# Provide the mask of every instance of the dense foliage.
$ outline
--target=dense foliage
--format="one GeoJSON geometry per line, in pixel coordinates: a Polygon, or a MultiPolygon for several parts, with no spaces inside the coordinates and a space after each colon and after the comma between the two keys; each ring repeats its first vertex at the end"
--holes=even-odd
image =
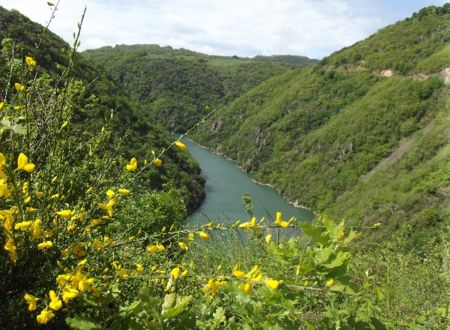
{"type": "MultiPolygon", "coordinates": [[[[257,219],[253,216],[250,196],[242,197],[249,217],[227,224],[212,222],[196,227],[182,226],[187,210],[183,196],[198,186],[198,168],[186,155],[186,146],[179,140],[173,141],[142,111],[122,95],[119,88],[77,54],[78,35],[71,49],[67,46],[60,59],[45,62],[46,48],[60,44],[56,36],[44,34],[40,46],[33,48],[39,28],[18,13],[0,10],[0,23],[8,22],[2,36],[14,36],[17,23],[18,41],[3,39],[0,57],[0,299],[0,327],[8,329],[38,328],[61,329],[217,329],[232,328],[255,329],[442,329],[449,327],[450,268],[447,224],[449,217],[449,88],[439,75],[417,77],[408,75],[381,76],[378,70],[358,70],[345,66],[331,67],[327,60],[315,67],[294,68],[266,81],[234,100],[225,110],[215,112],[215,121],[197,134],[197,138],[238,159],[249,170],[255,171],[258,178],[275,183],[289,196],[349,220],[336,222],[328,216],[319,216],[310,223],[284,218],[278,211],[275,219],[257,219]]],[[[188,77],[192,69],[204,79],[214,79],[205,69],[174,59],[168,67],[179,67],[188,77]]],[[[411,19],[432,15],[448,18],[447,9],[431,7],[411,19]]],[[[213,58],[214,65],[233,72],[235,58],[213,58]]],[[[250,87],[242,87],[236,79],[231,85],[237,96],[250,87]]],[[[170,77],[160,77],[178,93],[183,80],[171,84],[170,77]]],[[[447,46],[433,50],[432,59],[447,46]]],[[[191,56],[191,51],[181,50],[174,53],[191,56]]],[[[192,93],[201,86],[194,79],[192,93]]]]}
{"type": "Polygon", "coordinates": [[[448,107],[449,89],[443,78],[448,62],[443,61],[421,75],[410,75],[422,68],[421,63],[428,63],[442,55],[447,56],[450,16],[449,5],[440,8],[430,7],[408,19],[380,31],[376,34],[352,47],[332,55],[313,68],[296,69],[268,80],[241,96],[213,118],[213,123],[202,128],[194,135],[198,141],[238,161],[246,170],[255,172],[257,180],[273,184],[290,199],[319,211],[326,211],[336,216],[344,216],[353,224],[370,224],[381,220],[386,227],[381,232],[390,237],[404,224],[414,228],[411,235],[420,240],[427,240],[441,230],[448,213],[449,196],[446,189],[450,180],[447,169],[449,160],[448,147],[448,107]],[[353,58],[348,54],[362,52],[361,61],[365,61],[364,67],[341,62],[341,58],[353,58]],[[413,64],[406,72],[381,60],[413,64]],[[387,68],[394,69],[390,74],[382,73],[387,68]]]}
{"type": "MultiPolygon", "coordinates": [[[[285,221],[279,211],[274,222],[267,223],[252,216],[251,200],[245,198],[250,220],[226,225],[211,222],[198,228],[179,228],[186,210],[178,191],[143,192],[137,180],[144,172],[164,169],[163,156],[170,151],[180,153],[186,151],[186,146],[177,140],[153,155],[147,164],[138,164],[136,157],[124,162],[120,156],[105,152],[107,148],[117,148],[116,140],[110,138],[113,126],[107,120],[99,131],[74,125],[73,119],[76,112],[84,113],[99,107],[98,99],[87,97],[87,87],[81,80],[71,80],[70,70],[64,72],[56,81],[43,74],[35,73],[39,63],[32,57],[18,58],[11,40],[6,38],[2,44],[2,57],[11,74],[2,90],[0,144],[0,241],[3,248],[0,253],[1,304],[0,327],[11,329],[33,328],[116,329],[214,328],[233,327],[273,329],[304,325],[321,328],[383,326],[383,314],[372,307],[372,290],[382,290],[369,274],[360,278],[351,271],[353,257],[348,246],[357,236],[357,232],[333,221],[327,217],[320,217],[313,223],[300,223],[294,218],[285,221]],[[278,237],[279,230],[299,228],[305,235],[292,238],[278,237]],[[227,251],[220,246],[225,240],[228,244],[245,233],[248,238],[227,251]],[[236,248],[239,256],[252,254],[247,259],[236,258],[236,248]],[[210,240],[217,241],[217,245],[207,246],[210,240]]],[[[70,54],[69,69],[73,63],[77,42],[70,54]]],[[[445,320],[441,316],[433,324],[442,324],[445,320]]]]}
{"type": "MultiPolygon", "coordinates": [[[[37,68],[37,72],[46,74],[49,78],[54,79],[70,68],[72,77],[81,81],[90,86],[80,98],[81,105],[74,112],[72,120],[79,131],[95,131],[101,129],[105,120],[110,121],[111,133],[110,140],[115,142],[115,147],[104,151],[113,154],[118,154],[125,159],[136,156],[144,161],[152,150],[157,150],[168,145],[171,137],[157,122],[148,118],[139,106],[128,99],[122,89],[111,80],[107,76],[102,70],[89,64],[77,53],[73,55],[73,62],[77,64],[70,66],[70,59],[68,55],[70,47],[59,37],[15,11],[8,11],[0,7],[0,25],[5,28],[0,30],[0,39],[8,37],[13,38],[15,45],[15,52],[23,56],[32,55],[41,64],[37,68]],[[96,106],[86,111],[82,107],[84,103],[83,99],[98,99],[96,106]]],[[[194,210],[200,204],[204,197],[203,187],[204,183],[200,175],[200,170],[193,158],[168,151],[165,155],[165,167],[163,171],[146,173],[141,180],[144,189],[161,189],[165,186],[173,186],[181,190],[190,211],[194,210]]],[[[7,65],[0,58],[0,88],[4,90],[8,81],[9,74],[7,65]]]]}
{"type": "Polygon", "coordinates": [[[311,64],[315,62],[305,57],[288,56],[268,57],[259,57],[252,59],[233,57],[210,56],[182,49],[177,50],[170,47],[160,47],[156,45],[142,45],[126,46],[125,45],[86,51],[82,54],[93,63],[103,66],[115,81],[124,88],[129,97],[139,103],[152,117],[172,131],[181,132],[185,131],[194,125],[205,113],[205,107],[213,108],[221,104],[227,104],[232,100],[268,78],[286,71],[295,64],[311,64]]]}
{"type": "Polygon", "coordinates": [[[436,73],[447,67],[450,60],[450,22],[449,18],[450,10],[450,2],[441,7],[430,6],[421,10],[410,18],[387,27],[367,39],[357,43],[350,47],[339,51],[324,60],[324,63],[336,66],[344,66],[350,68],[367,69],[372,71],[393,70],[401,74],[436,73]]]}

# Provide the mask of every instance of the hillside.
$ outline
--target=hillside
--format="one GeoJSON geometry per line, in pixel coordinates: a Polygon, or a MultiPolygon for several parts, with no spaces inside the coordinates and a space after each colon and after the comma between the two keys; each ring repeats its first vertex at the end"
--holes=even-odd
{"type": "MultiPolygon", "coordinates": [[[[154,97],[162,104],[184,95],[186,103],[218,98],[225,104],[195,137],[216,150],[232,156],[259,179],[276,185],[284,194],[304,204],[333,215],[319,214],[310,221],[288,217],[277,209],[275,217],[256,218],[251,195],[241,196],[247,216],[221,223],[215,218],[204,224],[185,223],[187,203],[191,209],[200,200],[203,187],[198,168],[181,140],[174,141],[156,120],[153,113],[129,100],[125,87],[108,78],[105,71],[72,50],[59,37],[47,32],[39,42],[42,28],[14,11],[0,10],[0,85],[0,329],[210,329],[447,329],[450,323],[450,247],[448,238],[450,163],[450,79],[447,58],[450,4],[441,8],[429,7],[410,18],[380,31],[369,39],[333,55],[314,66],[292,66],[275,62],[303,60],[284,56],[267,59],[210,57],[186,50],[175,50],[152,46],[134,46],[105,50],[105,60],[110,52],[123,51],[115,60],[138,57],[137,63],[148,70],[140,77],[138,68],[126,67],[136,74],[121,82],[135,85],[129,92],[150,82],[165,88],[154,97]],[[406,62],[395,59],[394,44],[406,62]],[[227,94],[215,94],[224,89],[227,80],[227,94]],[[142,49],[148,62],[139,59],[142,49]]],[[[165,123],[182,126],[199,115],[202,109],[165,123]]],[[[118,67],[110,72],[127,74],[118,67]]],[[[43,6],[59,7],[50,2],[43,6]]]]}
{"type": "MultiPolygon", "coordinates": [[[[88,129],[92,132],[98,130],[112,118],[110,123],[113,133],[111,137],[111,145],[120,145],[119,149],[115,148],[108,151],[112,154],[120,154],[124,160],[135,156],[142,160],[151,158],[150,150],[160,150],[170,144],[171,137],[163,127],[148,119],[139,105],[130,101],[120,87],[108,78],[102,69],[86,62],[79,54],[75,54],[74,78],[82,81],[92,87],[84,98],[89,99],[94,98],[98,100],[97,106],[88,112],[77,112],[74,119],[80,130],[88,129]]],[[[38,70],[40,74],[47,74],[53,79],[57,78],[69,64],[69,54],[70,46],[57,36],[49,31],[43,32],[44,28],[15,11],[8,11],[0,6],[0,39],[11,38],[15,44],[16,51],[23,55],[31,55],[39,62],[38,70]],[[36,45],[40,43],[39,47],[36,52],[36,45]]],[[[200,175],[200,169],[193,159],[186,155],[170,151],[164,161],[166,166],[160,171],[153,170],[148,172],[142,177],[141,184],[145,189],[162,189],[166,185],[173,185],[180,190],[190,211],[194,210],[201,202],[204,196],[203,188],[204,182],[200,175]]],[[[0,63],[0,90],[4,90],[8,75],[4,63],[0,63]]]]}
{"type": "Polygon", "coordinates": [[[409,234],[416,239],[427,240],[434,237],[433,228],[441,226],[448,210],[450,176],[447,168],[450,160],[448,111],[449,105],[448,71],[450,51],[450,4],[443,7],[428,7],[407,19],[385,28],[369,38],[326,58],[317,66],[295,69],[270,79],[241,96],[213,118],[210,125],[202,127],[195,135],[196,141],[238,161],[243,168],[254,173],[257,180],[272,184],[291,200],[320,212],[324,211],[338,217],[344,217],[353,225],[371,226],[375,222],[383,222],[383,229],[379,233],[389,236],[396,233],[398,228],[407,226],[409,234]]]}
{"type": "Polygon", "coordinates": [[[256,57],[252,59],[235,57],[211,56],[183,49],[176,49],[154,45],[136,45],[128,46],[123,45],[86,51],[82,54],[92,62],[104,67],[113,80],[123,87],[126,94],[133,100],[139,103],[147,113],[172,131],[182,132],[193,126],[204,115],[206,106],[213,107],[226,104],[258,84],[267,79],[285,72],[299,64],[308,65],[316,62],[305,57],[293,56],[256,57]]]}

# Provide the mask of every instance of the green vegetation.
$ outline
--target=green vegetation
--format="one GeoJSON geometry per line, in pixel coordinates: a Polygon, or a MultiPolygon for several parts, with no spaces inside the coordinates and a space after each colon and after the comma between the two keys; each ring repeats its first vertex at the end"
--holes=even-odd
{"type": "Polygon", "coordinates": [[[444,84],[439,74],[430,74],[445,69],[442,64],[421,77],[412,75],[421,64],[434,62],[448,51],[450,6],[426,8],[411,18],[384,29],[354,46],[330,56],[314,67],[296,69],[268,80],[238,98],[212,118],[213,124],[205,126],[195,133],[195,140],[238,161],[246,170],[254,172],[258,180],[272,184],[290,199],[319,211],[324,211],[338,217],[345,217],[352,224],[369,226],[381,220],[386,228],[380,231],[387,238],[397,234],[397,230],[405,225],[413,227],[411,245],[420,244],[414,241],[426,241],[440,231],[448,214],[447,207],[449,199],[446,189],[449,183],[448,166],[448,86],[444,84]],[[390,64],[386,66],[382,60],[416,65],[406,71],[407,75],[399,75],[402,71],[390,64]],[[358,63],[342,62],[341,58],[352,58],[354,51],[363,54],[360,60],[366,63],[365,68],[358,68],[358,63]],[[393,77],[385,77],[379,73],[386,68],[394,68],[393,77]],[[390,53],[394,46],[402,51],[397,57],[390,53]],[[433,37],[423,39],[424,31],[433,37]],[[417,62],[407,62],[413,56],[417,62]]]}
{"type": "MultiPolygon", "coordinates": [[[[212,114],[213,121],[196,132],[196,139],[238,160],[247,170],[254,171],[258,179],[276,184],[286,196],[347,221],[335,221],[328,215],[319,215],[311,223],[285,218],[278,212],[275,220],[253,218],[251,196],[242,196],[249,217],[230,224],[210,223],[190,228],[182,222],[201,194],[202,183],[197,165],[185,153],[186,146],[155,125],[152,112],[131,102],[105,74],[76,53],[78,38],[71,48],[18,13],[0,9],[0,25],[8,27],[0,32],[2,40],[0,56],[0,301],[0,328],[97,329],[229,329],[446,329],[449,324],[450,270],[448,234],[450,166],[450,92],[436,68],[419,77],[415,67],[404,72],[397,68],[393,77],[379,75],[385,66],[362,68],[333,64],[339,53],[312,67],[291,67],[270,62],[233,58],[208,57],[185,50],[174,50],[148,46],[99,50],[114,64],[122,57],[127,66],[136,58],[135,78],[117,82],[132,85],[128,93],[141,90],[132,97],[141,102],[140,95],[156,95],[152,102],[189,102],[198,108],[201,102],[222,102],[228,106],[212,114]],[[139,70],[158,77],[147,94],[141,94],[146,83],[139,70]],[[302,233],[293,237],[277,234],[285,230],[302,233]],[[163,81],[165,91],[159,95],[153,88],[163,81]],[[149,60],[148,66],[138,59],[142,56],[149,60]],[[113,52],[124,50],[114,59],[113,52]]],[[[438,42],[440,31],[447,28],[450,6],[427,8],[406,21],[419,31],[436,29],[435,38],[424,39],[420,47],[427,55],[415,64],[434,68],[447,55],[448,45],[438,42]]],[[[177,121],[165,122],[168,126],[200,123],[201,107],[177,121]]],[[[417,48],[408,41],[398,45],[406,59],[417,48]]],[[[363,43],[392,37],[382,31],[363,43]]],[[[128,72],[117,66],[110,75],[128,72]]],[[[389,28],[401,30],[404,21],[389,28]]]]}
{"type": "MultiPolygon", "coordinates": [[[[154,121],[148,119],[142,108],[129,100],[121,90],[101,69],[91,66],[78,54],[74,54],[73,60],[76,65],[71,69],[69,55],[70,47],[60,38],[34,23],[16,11],[8,11],[0,7],[0,23],[7,28],[0,31],[0,39],[12,37],[15,43],[15,52],[21,56],[30,55],[36,58],[39,64],[37,71],[51,79],[55,79],[62,74],[67,74],[67,68],[74,70],[72,78],[81,81],[86,85],[90,85],[89,89],[84,87],[84,93],[79,94],[80,99],[93,100],[98,100],[95,107],[87,109],[82,108],[86,101],[81,101],[82,105],[75,109],[72,120],[79,131],[89,131],[94,132],[101,129],[107,119],[112,133],[110,137],[111,143],[117,146],[113,148],[108,148],[104,151],[113,154],[118,154],[125,159],[136,157],[141,161],[148,159],[151,151],[160,149],[167,146],[171,138],[163,128],[154,121]],[[36,43],[40,43],[40,47],[35,50],[36,43]]],[[[144,175],[140,181],[144,189],[161,189],[165,186],[172,186],[180,190],[187,204],[189,211],[193,211],[200,204],[204,197],[203,187],[204,182],[200,175],[200,170],[193,158],[168,151],[163,160],[166,166],[163,171],[150,171],[144,175]]],[[[0,89],[5,90],[9,75],[8,68],[0,58],[0,89]]],[[[18,77],[10,77],[14,80],[18,77]]]]}
{"type": "Polygon", "coordinates": [[[436,73],[448,66],[449,61],[450,23],[448,17],[450,9],[449,3],[441,7],[431,6],[423,9],[409,18],[381,30],[376,34],[350,47],[337,52],[323,61],[323,63],[335,66],[340,66],[378,71],[389,69],[402,74],[427,73],[436,73]]]}
{"type": "Polygon", "coordinates": [[[105,47],[97,50],[90,50],[83,53],[84,57],[96,64],[104,67],[113,80],[123,87],[128,96],[140,104],[146,112],[155,120],[164,124],[170,131],[183,132],[191,127],[203,117],[207,106],[213,108],[221,104],[226,104],[237,97],[268,78],[286,71],[296,63],[311,64],[315,62],[304,57],[258,57],[254,59],[231,57],[210,56],[182,49],[176,50],[169,47],[160,47],[156,45],[136,45],[128,46],[105,47]]]}

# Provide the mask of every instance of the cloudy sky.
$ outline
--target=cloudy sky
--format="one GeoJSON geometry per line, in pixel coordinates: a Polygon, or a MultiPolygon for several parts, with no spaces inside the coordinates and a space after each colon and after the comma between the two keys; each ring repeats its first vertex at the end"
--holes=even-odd
{"type": "MultiPolygon", "coordinates": [[[[86,4],[87,14],[82,30],[81,49],[96,48],[108,45],[141,43],[167,45],[177,48],[186,48],[210,54],[248,56],[282,54],[291,54],[304,55],[314,58],[320,58],[366,37],[387,25],[409,16],[420,8],[430,5],[441,5],[450,0],[269,0],[61,0],[56,16],[49,28],[69,42],[86,4]]],[[[47,4],[47,0],[0,0],[0,5],[8,9],[16,9],[33,20],[45,25],[50,15],[50,8],[47,4]]]]}

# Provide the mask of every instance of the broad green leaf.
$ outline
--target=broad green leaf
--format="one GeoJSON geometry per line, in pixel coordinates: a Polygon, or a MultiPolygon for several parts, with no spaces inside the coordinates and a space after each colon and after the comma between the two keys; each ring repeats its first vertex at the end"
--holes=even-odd
{"type": "Polygon", "coordinates": [[[344,245],[346,245],[350,243],[352,241],[359,236],[359,233],[353,230],[351,230],[343,242],[344,245]]]}
{"type": "Polygon", "coordinates": [[[328,245],[329,241],[327,237],[322,236],[323,230],[323,229],[317,226],[307,222],[302,222],[301,225],[300,225],[304,233],[316,242],[322,245],[328,245]]]}
{"type": "Polygon", "coordinates": [[[21,135],[26,135],[27,131],[26,127],[21,125],[14,125],[12,128],[12,129],[16,134],[21,135]]]}
{"type": "Polygon", "coordinates": [[[356,293],[350,286],[338,283],[330,287],[329,290],[336,292],[340,292],[350,294],[356,294],[356,293]]]}
{"type": "Polygon", "coordinates": [[[100,326],[96,324],[92,321],[86,318],[80,317],[69,317],[65,319],[65,320],[68,326],[74,329],[81,330],[93,330],[100,329],[100,326]]]}
{"type": "Polygon", "coordinates": [[[333,247],[331,246],[327,247],[326,247],[318,249],[317,248],[315,258],[317,262],[317,263],[321,264],[327,261],[328,261],[329,258],[333,251],[333,247]]]}
{"type": "Polygon", "coordinates": [[[192,299],[192,296],[178,296],[174,293],[170,293],[172,294],[167,294],[164,298],[164,302],[163,302],[161,314],[163,318],[171,318],[175,317],[184,311],[192,299]]]}
{"type": "Polygon", "coordinates": [[[322,265],[325,267],[329,269],[332,269],[338,267],[342,265],[349,259],[351,255],[349,252],[345,252],[339,251],[335,257],[329,263],[322,265]]]}

